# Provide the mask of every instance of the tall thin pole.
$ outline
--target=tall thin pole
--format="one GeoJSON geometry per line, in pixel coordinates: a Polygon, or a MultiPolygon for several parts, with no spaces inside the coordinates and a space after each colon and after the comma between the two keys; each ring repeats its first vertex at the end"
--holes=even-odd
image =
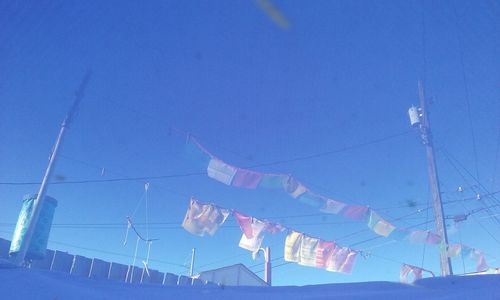
{"type": "Polygon", "coordinates": [[[272,269],[271,264],[271,252],[270,247],[265,247],[264,249],[265,267],[264,271],[265,271],[264,279],[266,283],[270,286],[272,285],[272,278],[271,273],[272,269]]]}
{"type": "Polygon", "coordinates": [[[84,77],[78,89],[75,94],[75,99],[68,113],[63,121],[52,152],[49,158],[49,162],[38,193],[33,205],[32,215],[29,221],[27,229],[21,243],[19,251],[13,259],[13,263],[17,265],[22,265],[25,260],[26,254],[29,248],[41,210],[43,206],[44,200],[48,186],[48,179],[49,181],[57,157],[58,151],[66,129],[72,121],[74,114],[80,103],[83,98],[85,88],[90,78],[91,74],[89,70],[84,77]]]}
{"type": "Polygon", "coordinates": [[[422,139],[426,149],[428,164],[429,181],[432,193],[433,207],[435,218],[436,229],[438,234],[442,237],[442,246],[440,252],[440,264],[442,276],[448,276],[453,274],[452,269],[451,261],[447,254],[447,249],[448,241],[447,232],[445,226],[443,208],[441,200],[441,195],[435,158],[434,153],[432,137],[428,115],[426,108],[426,103],[424,91],[423,82],[419,80],[418,86],[421,115],[421,127],[420,125],[422,139]]]}
{"type": "Polygon", "coordinates": [[[195,260],[196,248],[192,248],[192,254],[190,268],[189,276],[193,276],[194,266],[195,260]]]}

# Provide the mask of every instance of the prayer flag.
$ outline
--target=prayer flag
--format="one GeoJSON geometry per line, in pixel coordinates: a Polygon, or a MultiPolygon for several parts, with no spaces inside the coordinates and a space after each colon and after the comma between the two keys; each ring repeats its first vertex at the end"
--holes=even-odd
{"type": "Polygon", "coordinates": [[[270,221],[265,221],[266,225],[265,230],[273,234],[284,231],[285,229],[281,224],[269,222],[270,221]]]}
{"type": "Polygon", "coordinates": [[[286,238],[284,252],[284,260],[286,261],[295,262],[299,262],[300,260],[300,252],[301,242],[303,238],[303,234],[295,231],[290,231],[287,236],[286,238]]]}
{"type": "Polygon", "coordinates": [[[252,238],[253,236],[253,231],[251,226],[252,224],[252,217],[244,215],[236,211],[234,211],[233,214],[239,224],[240,227],[243,232],[248,238],[252,238]]]}
{"type": "Polygon", "coordinates": [[[301,265],[315,267],[316,265],[317,248],[320,241],[319,239],[311,237],[304,235],[301,242],[299,263],[301,265]]]}
{"type": "Polygon", "coordinates": [[[326,270],[329,271],[334,272],[351,273],[357,254],[357,252],[349,248],[345,247],[338,247],[338,246],[334,248],[330,261],[328,262],[326,270]]]}
{"type": "Polygon", "coordinates": [[[369,208],[367,207],[369,206],[353,205],[347,205],[342,212],[343,215],[351,219],[360,220],[366,219],[369,208]]]}
{"type": "Polygon", "coordinates": [[[429,232],[426,241],[426,243],[431,244],[437,244],[441,243],[442,239],[441,236],[430,231],[429,232]]]}
{"type": "Polygon", "coordinates": [[[429,231],[417,230],[412,230],[409,236],[409,241],[412,243],[425,243],[429,234],[429,231]]]}
{"type": "Polygon", "coordinates": [[[208,176],[214,179],[227,185],[231,185],[231,183],[236,173],[236,168],[227,164],[220,160],[213,158],[212,158],[209,163],[207,170],[208,176]]]}
{"type": "Polygon", "coordinates": [[[237,168],[237,170],[232,183],[233,186],[238,187],[250,189],[255,189],[259,184],[263,176],[263,174],[258,172],[255,172],[250,170],[237,168]]]}
{"type": "Polygon", "coordinates": [[[400,273],[400,281],[404,283],[411,283],[415,282],[417,280],[422,278],[422,273],[423,269],[420,268],[415,266],[404,264],[401,266],[400,273]],[[410,282],[408,276],[413,273],[413,280],[410,282]]]}
{"type": "Polygon", "coordinates": [[[203,236],[207,233],[211,235],[214,235],[220,225],[224,223],[229,214],[229,210],[216,207],[215,205],[209,204],[202,204],[194,199],[190,199],[190,204],[182,224],[185,230],[195,235],[203,236]]]}
{"type": "Polygon", "coordinates": [[[329,199],[328,198],[324,204],[323,208],[320,209],[320,211],[327,213],[333,214],[337,214],[341,212],[346,206],[346,204],[335,200],[329,199]]]}
{"type": "Polygon", "coordinates": [[[283,182],[288,176],[289,175],[277,174],[263,174],[263,175],[258,186],[260,188],[264,188],[273,189],[282,188],[283,186],[283,182]]]}
{"type": "Polygon", "coordinates": [[[264,231],[266,224],[258,219],[252,218],[251,225],[250,224],[251,230],[251,235],[249,235],[244,231],[240,240],[239,247],[248,250],[252,252],[257,252],[261,246],[264,236],[264,231]]]}
{"type": "Polygon", "coordinates": [[[461,244],[451,244],[453,245],[448,245],[447,251],[447,255],[450,257],[457,256],[461,253],[461,244]]]}
{"type": "Polygon", "coordinates": [[[328,241],[324,241],[320,240],[318,244],[316,255],[316,267],[321,268],[326,268],[328,263],[331,259],[332,254],[334,249],[336,246],[334,242],[328,241]]]}
{"type": "Polygon", "coordinates": [[[477,272],[481,272],[487,270],[489,268],[486,262],[483,252],[477,249],[472,249],[471,253],[470,255],[472,259],[476,261],[476,268],[477,272]]]}
{"type": "Polygon", "coordinates": [[[306,191],[306,192],[299,196],[298,200],[303,203],[306,204],[315,208],[320,208],[324,206],[325,200],[322,196],[313,193],[308,191],[306,191]]]}
{"type": "Polygon", "coordinates": [[[378,215],[375,211],[371,210],[370,211],[370,215],[368,225],[368,227],[378,234],[385,237],[389,236],[395,228],[395,226],[386,221],[378,215]]]}
{"type": "Polygon", "coordinates": [[[307,191],[307,188],[301,183],[291,176],[288,176],[287,181],[286,179],[283,183],[284,190],[288,193],[294,198],[298,198],[301,195],[307,191]]]}

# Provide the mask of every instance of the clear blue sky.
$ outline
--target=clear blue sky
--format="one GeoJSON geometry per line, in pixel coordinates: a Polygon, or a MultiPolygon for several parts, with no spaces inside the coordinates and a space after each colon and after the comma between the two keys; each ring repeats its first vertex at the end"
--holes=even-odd
{"type": "MultiPolygon", "coordinates": [[[[279,27],[255,1],[108,1],[27,1],[3,1],[0,5],[0,183],[40,182],[60,124],[72,101],[74,92],[87,68],[94,71],[86,96],[66,137],[52,182],[180,174],[203,171],[183,154],[184,137],[170,129],[177,128],[190,132],[217,156],[234,165],[245,166],[278,161],[345,148],[410,130],[406,109],[418,103],[417,80],[424,79],[435,139],[439,172],[444,202],[500,190],[499,143],[500,115],[500,3],[494,1],[280,1],[271,1],[291,24],[287,31],[279,27]]],[[[194,237],[180,227],[190,195],[258,217],[268,218],[326,240],[334,240],[367,227],[365,223],[354,222],[301,205],[282,192],[238,189],[225,186],[205,176],[152,180],[147,203],[141,200],[144,182],[138,181],[51,185],[48,193],[59,201],[48,247],[129,264],[132,260],[134,237],[124,247],[125,217],[134,213],[135,222],[150,222],[149,236],[160,239],[152,245],[150,267],[185,275],[187,262],[192,248],[197,247],[196,271],[242,262],[248,266],[262,263],[237,246],[241,232],[232,218],[212,237],[194,237]]],[[[344,202],[370,205],[390,220],[426,207],[430,198],[425,151],[415,131],[399,137],[321,157],[263,167],[258,171],[290,173],[318,192],[344,202]]],[[[398,280],[400,261],[421,266],[439,273],[437,249],[383,238],[357,245],[356,249],[370,249],[374,255],[366,259],[359,257],[351,276],[290,264],[274,268],[274,283],[296,285],[374,280],[398,280]]],[[[450,219],[450,242],[461,242],[484,251],[491,266],[499,266],[499,224],[491,215],[500,213],[500,207],[491,207],[455,227],[450,219]]],[[[0,184],[0,237],[10,239],[24,194],[37,192],[39,186],[0,184]]],[[[478,201],[467,201],[445,206],[447,217],[499,203],[500,194],[478,201]]],[[[285,235],[265,236],[264,245],[271,245],[274,258],[282,257],[285,235]]],[[[433,219],[432,210],[394,223],[400,228],[433,219]]],[[[376,236],[367,230],[338,242],[348,246],[376,236]]],[[[452,259],[456,273],[475,270],[470,260],[452,259]]],[[[433,223],[421,227],[435,229],[433,223]]],[[[144,244],[139,254],[146,255],[144,244]]],[[[251,268],[260,272],[262,265],[251,268]]]]}

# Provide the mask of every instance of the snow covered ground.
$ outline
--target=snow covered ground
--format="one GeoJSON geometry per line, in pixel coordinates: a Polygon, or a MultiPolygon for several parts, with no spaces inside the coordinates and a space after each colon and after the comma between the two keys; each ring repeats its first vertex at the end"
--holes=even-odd
{"type": "Polygon", "coordinates": [[[68,275],[64,273],[24,269],[0,268],[0,286],[1,290],[0,299],[146,299],[150,300],[159,299],[250,299],[254,300],[269,299],[378,299],[500,299],[500,275],[490,275],[423,279],[411,285],[389,282],[375,282],[298,286],[262,287],[175,286],[147,285],[130,284],[109,280],[96,280],[68,275]]]}

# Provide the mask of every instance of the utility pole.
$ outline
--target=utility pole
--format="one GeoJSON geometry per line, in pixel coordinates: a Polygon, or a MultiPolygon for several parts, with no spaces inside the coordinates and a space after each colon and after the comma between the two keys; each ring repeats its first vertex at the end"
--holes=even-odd
{"type": "Polygon", "coordinates": [[[84,77],[78,89],[75,94],[75,99],[71,107],[62,124],[51,154],[49,158],[49,162],[46,171],[36,198],[33,204],[33,209],[24,238],[22,240],[19,251],[13,259],[13,263],[17,265],[22,265],[24,261],[30,245],[44,201],[45,196],[48,186],[48,180],[49,180],[55,163],[58,151],[66,129],[72,121],[75,112],[83,98],[84,91],[91,75],[89,70],[84,77]]]}
{"type": "Polygon", "coordinates": [[[409,111],[410,118],[412,126],[419,125],[422,141],[426,148],[428,164],[429,181],[432,193],[433,208],[437,233],[442,237],[441,244],[443,246],[440,250],[440,259],[441,275],[446,276],[453,275],[451,261],[447,254],[448,239],[444,220],[444,216],[439,182],[433,146],[433,142],[428,115],[426,108],[426,103],[424,91],[423,82],[419,80],[418,85],[418,92],[420,104],[420,108],[411,107],[409,111]]]}
{"type": "Polygon", "coordinates": [[[195,260],[196,248],[192,248],[192,254],[190,267],[190,271],[189,276],[193,277],[194,266],[195,260]]]}

